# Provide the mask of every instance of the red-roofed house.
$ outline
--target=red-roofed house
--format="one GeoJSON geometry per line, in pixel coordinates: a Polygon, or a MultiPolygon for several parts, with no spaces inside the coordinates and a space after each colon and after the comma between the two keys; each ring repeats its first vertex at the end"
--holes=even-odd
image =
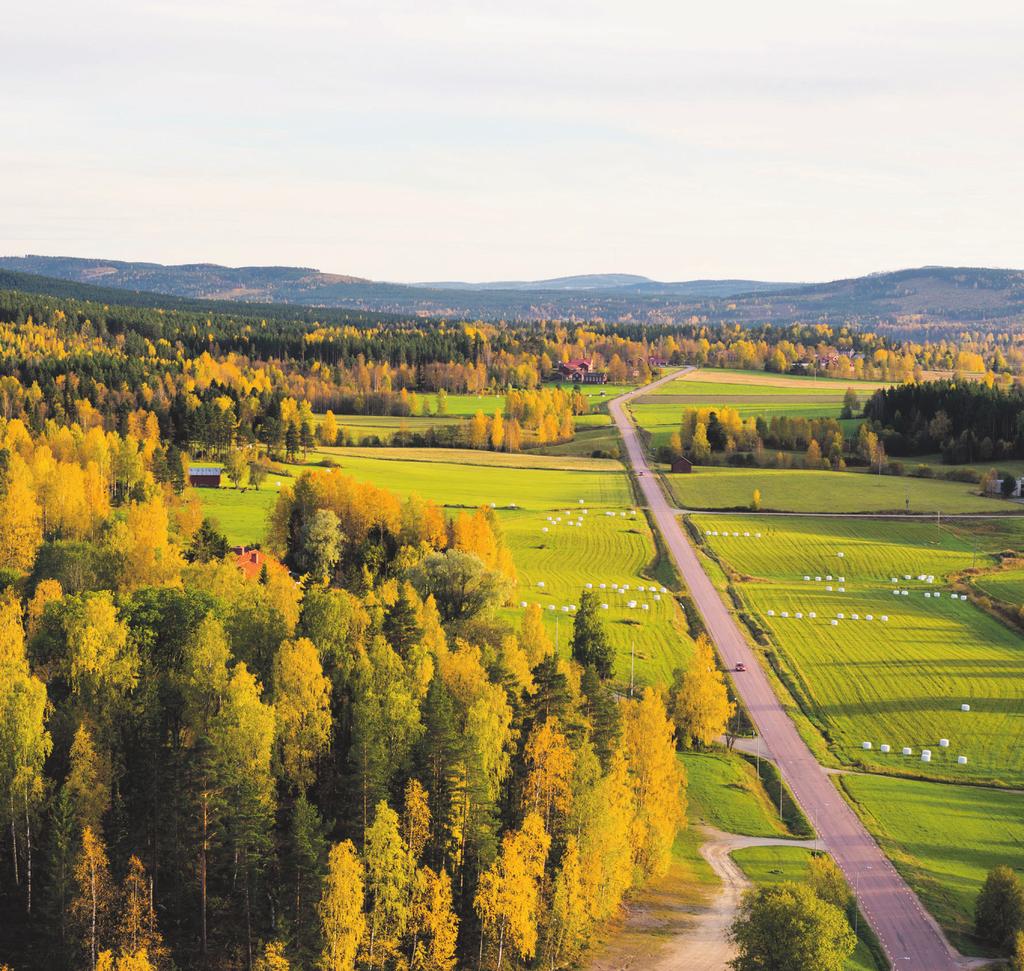
{"type": "Polygon", "coordinates": [[[557,370],[560,377],[577,383],[602,384],[607,382],[607,373],[595,371],[592,360],[578,359],[558,363],[557,370]]]}
{"type": "Polygon", "coordinates": [[[259,549],[235,548],[237,564],[248,580],[258,580],[265,562],[265,557],[259,549]]]}

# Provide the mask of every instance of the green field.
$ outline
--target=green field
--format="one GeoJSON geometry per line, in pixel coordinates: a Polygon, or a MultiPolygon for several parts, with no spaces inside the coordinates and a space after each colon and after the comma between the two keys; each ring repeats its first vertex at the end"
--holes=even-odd
{"type": "Polygon", "coordinates": [[[813,855],[813,851],[804,847],[788,846],[753,846],[733,851],[731,856],[747,877],[756,884],[770,884],[790,881],[800,883],[807,881],[809,861],[813,855]]]}
{"type": "MultiPolygon", "coordinates": [[[[638,682],[670,684],[674,670],[687,662],[691,649],[680,610],[670,593],[651,592],[652,583],[643,577],[654,556],[653,540],[644,516],[606,516],[602,508],[590,506],[582,527],[567,527],[566,507],[552,512],[502,512],[500,522],[518,568],[520,583],[515,602],[541,603],[552,637],[557,636],[559,652],[567,655],[571,630],[571,613],[561,608],[577,603],[586,583],[591,583],[609,609],[601,611],[617,651],[616,678],[623,686],[629,683],[631,648],[634,652],[635,677],[638,682]],[[611,583],[629,584],[629,591],[619,594],[611,590],[611,583]],[[547,522],[547,515],[563,517],[560,526],[547,522]],[[627,605],[632,599],[639,605],[633,609],[627,605]],[[641,593],[636,588],[642,585],[648,589],[641,593]]],[[[510,612],[509,619],[518,624],[518,609],[510,612]]]]}
{"type": "MultiPolygon", "coordinates": [[[[674,669],[686,663],[691,649],[682,614],[670,591],[653,590],[655,547],[645,516],[634,515],[629,480],[617,462],[549,456],[422,449],[325,449],[345,473],[405,495],[413,492],[453,508],[496,503],[500,524],[519,571],[520,584],[506,618],[518,625],[522,601],[541,603],[550,634],[567,653],[572,624],[572,610],[589,581],[610,606],[602,612],[617,651],[616,678],[623,687],[629,684],[631,659],[636,683],[670,683],[674,669]],[[630,588],[619,595],[611,590],[612,582],[630,588]],[[583,522],[583,526],[568,526],[570,520],[583,522]]],[[[216,519],[232,543],[260,542],[265,535],[266,515],[286,477],[269,476],[262,491],[228,489],[195,491],[208,515],[216,519]]],[[[302,468],[290,465],[286,471],[297,474],[302,468]]]]}
{"type": "Polygon", "coordinates": [[[801,512],[936,512],[957,513],[1018,511],[1004,500],[977,495],[978,485],[930,479],[873,475],[866,472],[829,472],[798,469],[779,469],[698,467],[694,473],[664,476],[678,505],[687,509],[725,509],[748,508],[755,488],[760,491],[762,510],[801,512]]]}
{"type": "Polygon", "coordinates": [[[352,454],[354,450],[335,450],[331,455],[343,472],[363,480],[370,481],[403,495],[413,493],[448,506],[476,506],[489,501],[502,508],[514,504],[525,509],[545,510],[578,503],[579,498],[598,505],[622,507],[632,501],[628,480],[621,471],[610,471],[617,466],[604,463],[596,470],[588,464],[583,471],[572,470],[564,465],[553,469],[532,467],[544,460],[525,455],[508,456],[504,453],[430,450],[375,450],[352,454]],[[466,470],[473,462],[471,474],[466,470]]]}
{"type": "MultiPolygon", "coordinates": [[[[741,579],[737,588],[758,624],[768,631],[786,681],[840,760],[880,771],[1024,785],[1024,651],[1019,636],[968,602],[951,600],[942,578],[973,564],[972,540],[924,522],[700,515],[693,518],[700,531],[717,530],[721,535],[702,538],[741,579]],[[901,580],[906,575],[934,574],[936,583],[901,580]],[[897,577],[909,596],[892,596],[891,577],[897,577]],[[922,747],[934,752],[930,764],[919,761],[922,747]],[[882,742],[893,746],[892,754],[878,751],[882,742]],[[913,748],[913,756],[897,754],[904,745],[913,748]],[[951,741],[948,750],[938,747],[940,737],[951,741]],[[862,741],[872,741],[872,751],[861,750],[862,741]],[[957,765],[959,754],[968,757],[967,765],[957,765]],[[972,705],[971,712],[960,712],[962,702],[972,705]],[[923,595],[941,591],[940,599],[923,595]]],[[[990,562],[982,550],[978,565],[990,562]]]]}
{"type": "Polygon", "coordinates": [[[697,397],[715,401],[736,397],[773,397],[777,396],[797,399],[804,396],[842,401],[845,393],[845,387],[819,386],[795,386],[759,383],[732,383],[693,379],[689,380],[678,379],[655,388],[637,400],[681,397],[690,398],[697,397]]]}
{"type": "Polygon", "coordinates": [[[769,393],[788,394],[821,394],[836,393],[841,400],[847,388],[854,387],[862,401],[876,389],[888,387],[885,383],[821,377],[780,374],[762,371],[747,371],[731,369],[700,368],[681,375],[675,380],[659,386],[651,393],[658,394],[705,394],[710,397],[719,397],[731,394],[769,393]]]}
{"type": "Polygon", "coordinates": [[[575,458],[561,459],[536,452],[507,453],[484,450],[425,448],[362,448],[356,447],[336,448],[322,447],[312,458],[329,458],[343,469],[363,459],[370,459],[376,462],[386,461],[400,464],[415,462],[436,465],[480,466],[496,469],[533,469],[541,471],[559,470],[577,473],[602,472],[622,473],[622,466],[618,461],[605,459],[575,458]]]}
{"type": "Polygon", "coordinates": [[[225,487],[218,489],[198,489],[194,491],[201,504],[204,515],[214,521],[232,545],[249,545],[263,542],[266,532],[267,517],[277,498],[278,490],[275,485],[276,480],[270,478],[259,491],[251,489],[243,491],[225,487]]]}
{"type": "Polygon", "coordinates": [[[1003,602],[1018,605],[1024,605],[1024,568],[1015,568],[981,576],[973,581],[974,586],[986,594],[1003,602]]]}
{"type": "Polygon", "coordinates": [[[695,400],[685,403],[630,403],[630,408],[639,426],[646,429],[654,429],[668,425],[672,431],[678,429],[685,408],[694,408],[726,405],[735,409],[742,418],[761,416],[767,418],[777,415],[812,418],[827,417],[838,418],[841,410],[841,402],[808,402],[784,397],[780,400],[759,403],[739,401],[732,405],[728,400],[718,399],[695,400]]]}
{"type": "Polygon", "coordinates": [[[848,774],[841,782],[863,819],[897,868],[961,950],[978,954],[978,943],[971,936],[975,898],[989,868],[1004,863],[1020,871],[1024,866],[1024,797],[1022,793],[848,774]]]}
{"type": "MultiPolygon", "coordinates": [[[[389,440],[397,431],[413,434],[426,432],[431,428],[463,423],[464,419],[456,416],[430,416],[402,417],[359,415],[336,416],[336,422],[339,428],[347,433],[350,440],[359,440],[367,436],[376,436],[383,440],[389,440]]],[[[318,415],[316,420],[321,421],[324,416],[318,415]]]]}
{"type": "MultiPolygon", "coordinates": [[[[512,455],[482,451],[426,449],[321,449],[311,460],[327,457],[342,471],[364,481],[370,481],[402,495],[414,493],[444,505],[474,507],[489,501],[503,507],[514,504],[520,508],[549,509],[578,503],[578,499],[624,508],[631,500],[631,489],[619,463],[609,460],[573,459],[525,454],[512,455]]],[[[224,488],[217,490],[195,490],[208,515],[216,518],[232,543],[261,542],[265,533],[266,515],[280,488],[305,467],[290,464],[282,467],[282,474],[269,474],[261,491],[224,488]]]]}
{"type": "Polygon", "coordinates": [[[725,832],[758,837],[787,837],[791,835],[779,817],[752,765],[738,754],[716,750],[708,753],[688,752],[680,756],[687,770],[688,782],[689,817],[692,823],[707,824],[725,832]]]}

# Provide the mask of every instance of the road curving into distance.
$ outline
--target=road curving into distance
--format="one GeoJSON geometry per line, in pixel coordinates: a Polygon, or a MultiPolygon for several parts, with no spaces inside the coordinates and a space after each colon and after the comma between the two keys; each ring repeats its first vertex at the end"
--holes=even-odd
{"type": "Polygon", "coordinates": [[[747,671],[734,675],[735,686],[790,789],[854,890],[861,910],[877,934],[895,970],[949,971],[975,962],[963,962],[947,942],[944,935],[837,790],[788,717],[739,625],[705,572],[683,528],[647,462],[639,432],[625,406],[633,398],[679,376],[674,371],[661,379],[609,401],[609,411],[625,443],[627,455],[654,521],[726,667],[730,670],[743,661],[747,671]]]}

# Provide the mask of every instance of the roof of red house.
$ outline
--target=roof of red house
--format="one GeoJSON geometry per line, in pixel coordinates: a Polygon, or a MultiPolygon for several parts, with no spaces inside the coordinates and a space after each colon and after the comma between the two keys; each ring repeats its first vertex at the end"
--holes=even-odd
{"type": "Polygon", "coordinates": [[[234,556],[234,562],[238,563],[239,568],[246,576],[246,580],[259,580],[259,576],[267,559],[259,550],[249,550],[244,547],[239,551],[237,547],[234,556]]]}
{"type": "Polygon", "coordinates": [[[568,369],[577,370],[591,367],[591,363],[589,360],[573,359],[562,363],[561,366],[568,369]]]}

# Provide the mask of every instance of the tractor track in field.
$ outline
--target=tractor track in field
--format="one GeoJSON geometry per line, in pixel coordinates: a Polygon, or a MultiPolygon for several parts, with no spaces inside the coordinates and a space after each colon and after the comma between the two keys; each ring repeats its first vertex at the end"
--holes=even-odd
{"type": "Polygon", "coordinates": [[[733,681],[761,737],[773,753],[783,779],[853,887],[861,911],[875,931],[891,963],[896,966],[944,971],[975,965],[952,949],[935,920],[924,908],[849,805],[842,798],[797,731],[734,618],[705,572],[679,520],[677,510],[669,503],[657,477],[649,467],[638,429],[624,407],[630,400],[676,377],[675,372],[647,385],[609,401],[609,411],[622,436],[628,459],[655,523],[726,667],[733,670],[742,661],[747,671],[733,681]]]}

